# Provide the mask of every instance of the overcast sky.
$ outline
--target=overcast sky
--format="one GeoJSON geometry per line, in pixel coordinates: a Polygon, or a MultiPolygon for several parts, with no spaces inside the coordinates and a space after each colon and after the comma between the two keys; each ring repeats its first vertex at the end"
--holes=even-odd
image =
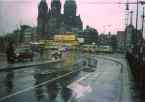
{"type": "MultiPolygon", "coordinates": [[[[77,11],[77,15],[81,14],[80,15],[82,19],[84,26],[89,25],[95,28],[99,31],[99,33],[103,32],[107,32],[110,31],[114,33],[119,30],[124,30],[125,20],[125,5],[118,5],[120,4],[110,5],[112,4],[101,5],[93,3],[88,3],[91,2],[124,2],[127,0],[76,0],[78,8],[77,11]]],[[[36,26],[37,22],[37,17],[38,5],[40,1],[41,0],[0,0],[0,33],[5,32],[10,32],[15,29],[21,24],[27,24],[32,26],[36,26]]],[[[130,8],[135,11],[136,10],[136,6],[131,5],[131,7],[130,8]]],[[[46,0],[48,4],[49,9],[51,0],[46,0]]],[[[62,6],[63,8],[64,0],[61,0],[62,2],[62,6]]],[[[130,2],[135,1],[137,0],[130,0],[130,2]]],[[[134,19],[134,23],[135,25],[135,21],[134,19]]],[[[142,6],[139,7],[142,8],[142,6]]],[[[140,12],[141,14],[141,9],[140,12]]]]}

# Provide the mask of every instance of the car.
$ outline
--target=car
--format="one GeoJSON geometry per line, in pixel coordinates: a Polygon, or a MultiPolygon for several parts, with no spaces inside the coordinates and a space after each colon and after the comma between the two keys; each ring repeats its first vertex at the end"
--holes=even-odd
{"type": "Polygon", "coordinates": [[[51,55],[53,59],[58,59],[62,58],[62,52],[60,51],[54,51],[51,55]]]}
{"type": "Polygon", "coordinates": [[[30,59],[32,62],[33,58],[33,52],[31,48],[17,48],[15,51],[15,55],[16,61],[24,61],[22,60],[30,59]]]}

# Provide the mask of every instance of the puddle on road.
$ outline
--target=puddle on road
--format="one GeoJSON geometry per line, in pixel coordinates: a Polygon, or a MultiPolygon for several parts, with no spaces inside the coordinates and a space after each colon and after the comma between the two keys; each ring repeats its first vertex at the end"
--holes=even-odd
{"type": "Polygon", "coordinates": [[[80,82],[75,82],[77,83],[73,83],[68,86],[68,88],[72,90],[76,98],[79,98],[86,95],[87,93],[91,93],[92,91],[92,90],[91,86],[87,85],[88,86],[78,83],[80,82]]]}

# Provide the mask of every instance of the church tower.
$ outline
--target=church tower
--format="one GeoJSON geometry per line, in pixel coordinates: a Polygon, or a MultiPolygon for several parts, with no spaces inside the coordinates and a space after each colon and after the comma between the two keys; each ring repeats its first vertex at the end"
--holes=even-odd
{"type": "Polygon", "coordinates": [[[60,0],[51,0],[51,8],[49,10],[49,16],[48,23],[49,33],[52,38],[54,35],[55,33],[56,35],[59,31],[60,26],[61,22],[61,4],[60,0]]]}
{"type": "Polygon", "coordinates": [[[52,16],[59,16],[61,13],[61,4],[60,0],[52,0],[51,5],[51,10],[52,16]]]}
{"type": "Polygon", "coordinates": [[[54,35],[57,34],[61,32],[76,32],[82,30],[82,25],[81,17],[79,16],[77,16],[77,5],[75,0],[66,0],[64,6],[64,12],[62,15],[61,10],[61,0],[51,0],[51,6],[48,10],[48,8],[46,0],[41,0],[39,5],[38,7],[38,11],[37,26],[37,30],[38,38],[44,40],[49,38],[53,38],[54,35]]]}
{"type": "Polygon", "coordinates": [[[73,33],[74,29],[77,30],[75,29],[80,30],[82,29],[82,22],[80,16],[77,16],[77,5],[75,0],[66,0],[64,6],[64,24],[65,24],[68,31],[72,31],[73,33]]]}
{"type": "Polygon", "coordinates": [[[69,16],[73,17],[76,16],[76,12],[77,6],[75,0],[66,0],[64,6],[64,16],[69,16]]]}
{"type": "Polygon", "coordinates": [[[48,37],[48,7],[46,1],[47,0],[41,0],[41,1],[38,7],[38,11],[37,26],[37,32],[39,35],[38,34],[39,39],[47,39],[48,37]]]}

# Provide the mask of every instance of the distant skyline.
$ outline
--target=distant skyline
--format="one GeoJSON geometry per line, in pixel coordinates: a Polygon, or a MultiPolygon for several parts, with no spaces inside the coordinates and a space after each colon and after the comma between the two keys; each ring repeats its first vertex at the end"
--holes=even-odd
{"type": "MultiPolygon", "coordinates": [[[[125,22],[125,5],[113,4],[106,4],[102,5],[91,3],[89,5],[90,0],[76,0],[78,8],[77,9],[77,14],[81,16],[83,23],[85,29],[86,24],[97,29],[99,33],[105,33],[109,32],[116,33],[116,31],[120,30],[124,30],[125,22]]],[[[0,0],[0,34],[13,31],[15,29],[21,24],[31,25],[32,26],[36,26],[37,24],[38,5],[40,1],[41,0],[0,0]]],[[[124,2],[127,0],[108,0],[110,1],[102,0],[91,0],[91,2],[124,2]]],[[[133,6],[131,5],[132,10],[135,11],[136,11],[136,7],[135,5],[133,6]]],[[[51,0],[46,0],[48,4],[49,9],[51,0]]],[[[62,2],[62,8],[65,0],[61,0],[62,2]]],[[[142,6],[140,6],[140,14],[142,10],[141,11],[142,6]]],[[[135,14],[134,17],[134,22],[133,22],[135,25],[135,14]]],[[[130,0],[130,2],[135,1],[137,0],[130,0]]],[[[141,18],[140,15],[139,18],[141,18]]]]}

